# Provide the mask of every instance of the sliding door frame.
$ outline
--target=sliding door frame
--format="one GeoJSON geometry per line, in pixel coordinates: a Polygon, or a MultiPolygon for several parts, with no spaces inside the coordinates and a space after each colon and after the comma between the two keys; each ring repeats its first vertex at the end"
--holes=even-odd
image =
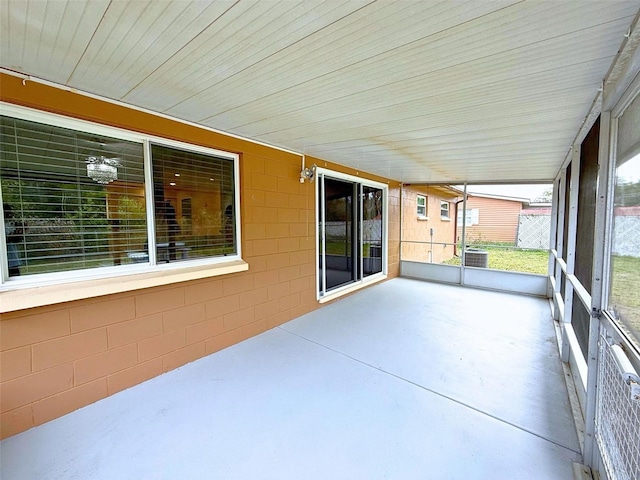
{"type": "Polygon", "coordinates": [[[315,223],[316,277],[315,287],[317,300],[321,303],[328,301],[387,278],[388,262],[388,185],[356,176],[317,167],[316,174],[317,187],[316,192],[315,213],[316,219],[315,223]],[[357,207],[356,214],[354,219],[358,225],[356,237],[358,258],[352,260],[357,263],[357,277],[355,281],[327,291],[326,272],[320,270],[320,265],[326,266],[326,233],[324,229],[326,216],[325,205],[325,178],[339,180],[353,183],[357,192],[357,207]],[[382,191],[382,272],[365,276],[363,272],[364,257],[363,252],[363,204],[361,200],[364,186],[373,187],[382,191]],[[320,247],[320,241],[324,245],[321,251],[320,247]]]}

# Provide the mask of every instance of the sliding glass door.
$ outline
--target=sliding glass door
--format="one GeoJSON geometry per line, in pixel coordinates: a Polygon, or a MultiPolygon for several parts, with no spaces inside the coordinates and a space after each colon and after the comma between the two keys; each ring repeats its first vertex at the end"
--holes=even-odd
{"type": "Polygon", "coordinates": [[[349,285],[362,282],[363,278],[384,273],[384,237],[386,220],[384,211],[385,193],[384,187],[380,186],[344,175],[319,172],[318,177],[318,274],[318,286],[319,298],[349,285]]]}
{"type": "Polygon", "coordinates": [[[383,223],[386,219],[382,208],[383,204],[384,194],[383,189],[365,185],[361,186],[362,231],[362,271],[364,277],[383,272],[382,256],[383,248],[383,236],[384,232],[383,223]]]}

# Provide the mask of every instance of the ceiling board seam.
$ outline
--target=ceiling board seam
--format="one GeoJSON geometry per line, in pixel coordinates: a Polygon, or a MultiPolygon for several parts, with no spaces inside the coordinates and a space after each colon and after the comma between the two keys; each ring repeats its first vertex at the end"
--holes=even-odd
{"type": "MultiPolygon", "coordinates": [[[[436,71],[432,71],[385,84],[372,87],[357,91],[341,96],[336,97],[299,108],[293,109],[281,114],[264,118],[243,124],[234,126],[234,128],[240,128],[294,113],[303,111],[326,104],[344,100],[354,96],[360,95],[380,89],[386,89],[400,83],[404,83],[433,75],[452,68],[457,66],[451,66],[436,71]]],[[[506,79],[484,83],[475,83],[471,86],[466,87],[459,89],[454,89],[450,92],[444,94],[450,94],[469,91],[482,87],[498,86],[507,82],[515,82],[522,79],[527,79],[533,76],[552,73],[556,71],[602,61],[611,58],[611,54],[604,57],[600,57],[582,62],[577,62],[559,67],[555,67],[521,75],[517,75],[506,79]]],[[[397,106],[407,103],[413,103],[420,100],[440,97],[443,93],[440,92],[399,103],[390,104],[389,106],[397,106]]],[[[377,110],[383,107],[374,107],[367,110],[362,110],[358,113],[364,113],[377,110]]],[[[276,130],[266,133],[273,133],[278,131],[276,130]]],[[[342,118],[340,117],[331,117],[334,118],[342,118]]]]}
{"type": "MultiPolygon", "coordinates": [[[[164,10],[157,14],[155,20],[161,17],[170,7],[170,1],[164,4],[164,10]]],[[[119,70],[121,65],[124,63],[127,57],[121,56],[120,60],[111,70],[119,70]]],[[[108,64],[118,49],[114,48],[111,55],[103,62],[103,67],[108,64]]],[[[139,15],[138,18],[140,18],[145,15],[148,9],[151,9],[152,5],[150,2],[145,8],[139,15]]],[[[144,37],[144,33],[145,33],[153,28],[154,22],[151,22],[147,29],[140,37],[144,37]]],[[[132,27],[135,27],[136,23],[132,23],[132,27]]],[[[130,28],[131,31],[134,28],[130,28]]]]}
{"type": "MultiPolygon", "coordinates": [[[[59,40],[62,29],[57,29],[54,41],[53,40],[53,45],[58,45],[59,40]]],[[[66,51],[62,64],[64,65],[68,57],[70,48],[66,51]]],[[[62,16],[63,20],[67,13],[68,2],[65,6],[62,16]]],[[[47,12],[49,7],[49,3],[47,3],[45,11],[45,18],[48,18],[47,12]]],[[[49,67],[53,56],[52,55],[47,63],[47,67],[49,67]]],[[[83,9],[83,17],[88,7],[87,4],[83,9]]],[[[41,34],[45,31],[42,29],[41,34]]],[[[71,76],[66,80],[69,81],[71,76]]],[[[75,35],[73,38],[75,39],[75,35]]],[[[61,22],[62,24],[62,19],[61,22]]],[[[83,54],[84,56],[84,51],[83,54]]],[[[39,58],[39,53],[38,56],[39,58]]]]}
{"type": "MultiPolygon", "coordinates": [[[[205,118],[201,118],[198,120],[211,120],[210,116],[205,118]]],[[[203,96],[206,100],[208,97],[208,95],[203,95],[203,96]]],[[[374,58],[374,56],[370,56],[369,58],[374,58]]],[[[216,113],[213,115],[217,115],[221,113],[216,113]]],[[[228,110],[223,110],[223,112],[227,111],[228,110]]],[[[313,80],[312,78],[311,81],[313,80]]],[[[228,107],[223,107],[226,108],[228,107]]],[[[308,79],[307,81],[309,81],[308,79]]],[[[592,36],[593,38],[593,35],[592,36]]]]}
{"type": "MultiPolygon", "coordinates": [[[[227,77],[213,84],[208,86],[205,90],[213,88],[223,81],[227,81],[247,70],[290,48],[298,43],[339,22],[376,2],[378,0],[374,0],[353,11],[314,31],[295,41],[259,60],[247,66],[227,77]]],[[[203,92],[196,92],[167,108],[167,110],[170,110],[198,95],[203,92]]]]}
{"type": "Polygon", "coordinates": [[[150,72],[142,79],[136,84],[129,89],[121,98],[125,98],[132,93],[132,92],[152,75],[173,58],[186,48],[199,37],[216,22],[225,15],[239,3],[241,2],[238,0],[230,6],[223,12],[209,23],[208,25],[204,27],[194,36],[186,43],[184,44],[176,51],[162,63],[150,72]]]}
{"type": "MultiPolygon", "coordinates": [[[[375,58],[400,49],[404,49],[415,43],[423,41],[431,36],[438,35],[445,31],[476,21],[487,16],[508,8],[511,8],[521,2],[516,3],[461,23],[443,30],[412,41],[366,58],[352,63],[322,74],[294,85],[289,86],[278,91],[251,100],[242,104],[221,111],[199,120],[205,122],[214,117],[239,109],[248,105],[287,91],[297,87],[343,70],[349,69],[361,63],[370,61],[375,58]]],[[[629,16],[624,16],[620,18],[594,25],[574,30],[563,34],[550,37],[537,41],[532,42],[509,49],[483,56],[478,57],[439,69],[431,72],[436,73],[450,68],[457,67],[482,60],[490,59],[494,57],[503,55],[507,53],[514,52],[547,42],[560,39],[571,36],[579,32],[587,31],[594,28],[613,23],[626,19],[629,16]]],[[[408,78],[404,78],[398,82],[404,82],[408,78]]],[[[408,79],[415,78],[410,76],[408,79]]],[[[207,90],[213,87],[208,87],[207,90]]]]}
{"type": "Polygon", "coordinates": [[[71,92],[80,95],[141,112],[205,130],[218,134],[281,151],[301,157],[305,154],[292,149],[245,136],[226,131],[173,116],[135,105],[129,104],[124,102],[81,90],[37,77],[19,72],[0,66],[0,72],[12,76],[44,85],[54,88],[71,92]]]}
{"type": "MultiPolygon", "coordinates": [[[[372,108],[358,111],[356,115],[363,115],[369,113],[378,111],[383,112],[388,109],[393,108],[399,108],[405,105],[414,105],[418,102],[428,99],[436,98],[440,98],[444,95],[451,95],[460,96],[459,93],[475,89],[476,86],[465,88],[444,94],[438,93],[417,98],[398,103],[390,104],[385,106],[372,108]]],[[[575,92],[579,88],[588,88],[596,86],[589,83],[582,85],[575,85],[562,89],[552,91],[546,90],[541,93],[534,93],[527,96],[518,96],[518,99],[534,98],[538,96],[558,93],[565,91],[575,92]]],[[[323,123],[329,120],[333,121],[352,117],[354,113],[345,113],[344,115],[334,116],[315,122],[303,124],[297,124],[295,128],[323,123]]],[[[269,135],[289,130],[285,128],[283,129],[273,130],[261,133],[260,135],[269,135]]],[[[440,114],[453,111],[460,110],[460,108],[455,108],[451,110],[444,110],[437,112],[440,114]]],[[[497,82],[480,86],[499,86],[502,82],[497,82]]],[[[310,111],[311,107],[296,110],[294,111],[310,111]]],[[[419,118],[423,116],[409,117],[409,119],[419,118]]],[[[242,128],[243,125],[234,127],[235,128],[242,128]]],[[[478,104],[479,107],[488,104],[478,104]]],[[[598,59],[600,61],[610,57],[598,59]]],[[[341,99],[331,100],[333,102],[341,99]]],[[[289,112],[282,115],[290,114],[289,112]]],[[[278,118],[277,114],[274,118],[278,118]]],[[[266,121],[266,118],[261,121],[266,121]]]]}
{"type": "Polygon", "coordinates": [[[100,20],[97,25],[92,34],[77,62],[65,83],[70,83],[71,79],[74,75],[79,66],[87,52],[101,25],[104,20],[107,13],[113,2],[113,0],[110,0],[109,5],[104,10],[100,20]]]}
{"type": "MultiPolygon", "coordinates": [[[[94,76],[99,76],[102,70],[107,66],[122,47],[122,44],[127,36],[134,28],[138,22],[135,20],[139,20],[146,14],[147,10],[151,9],[151,4],[147,4],[138,14],[136,19],[132,22],[126,34],[121,35],[116,44],[111,46],[110,53],[107,57],[102,59],[102,64],[99,70],[94,72],[94,76]]],[[[113,34],[114,28],[107,33],[106,38],[109,39],[113,38],[113,34]]],[[[111,69],[116,70],[124,60],[125,57],[122,56],[120,62],[111,69]]],[[[120,18],[127,13],[126,6],[120,13],[120,18]]],[[[165,4],[166,9],[168,4],[165,4]]]]}
{"type": "MultiPolygon", "coordinates": [[[[350,64],[320,75],[306,81],[283,89],[247,103],[239,105],[229,109],[218,112],[214,115],[205,118],[200,121],[205,121],[214,116],[220,115],[232,110],[239,108],[251,103],[291,89],[303,84],[352,67],[359,64],[389,53],[399,49],[403,49],[415,43],[424,41],[424,40],[436,35],[441,35],[442,33],[455,28],[458,28],[469,23],[474,22],[487,16],[496,14],[496,13],[524,2],[524,0],[521,0],[510,5],[498,9],[444,29],[419,38],[368,57],[364,59],[356,61],[350,64]]],[[[206,88],[208,89],[214,86],[206,88]]]]}
{"type": "MultiPolygon", "coordinates": [[[[477,109],[490,106],[488,107],[502,106],[516,103],[520,105],[522,98],[532,100],[542,97],[554,96],[568,91],[575,93],[576,87],[570,87],[557,90],[549,91],[542,93],[538,93],[516,99],[511,99],[507,101],[494,101],[492,100],[487,102],[474,104],[472,109],[477,109]]],[[[410,122],[431,116],[442,115],[446,113],[457,112],[463,113],[470,111],[468,106],[461,107],[435,112],[431,112],[425,115],[423,114],[410,117],[403,117],[402,122],[410,122]]],[[[323,133],[345,132],[351,130],[360,130],[365,127],[378,127],[384,125],[389,125],[396,124],[398,120],[393,119],[387,121],[364,124],[350,129],[340,128],[330,131],[324,131],[323,133]]],[[[327,122],[323,120],[303,125],[297,125],[293,128],[304,127],[311,125],[318,125],[327,122]]],[[[291,140],[303,139],[307,137],[297,137],[291,140]]],[[[584,88],[591,88],[587,84],[584,88]]],[[[260,136],[265,136],[269,134],[263,134],[260,136]]],[[[577,103],[582,105],[582,102],[577,103]]]]}
{"type": "MultiPolygon", "coordinates": [[[[43,28],[39,31],[38,46],[36,53],[36,58],[40,58],[40,47],[42,44],[42,37],[44,33],[45,29],[43,28]]],[[[49,7],[49,4],[45,4],[45,11],[44,18],[47,18],[47,11],[49,7]]],[[[56,40],[54,44],[58,43],[57,42],[60,31],[58,30],[56,33],[56,40]]],[[[65,12],[66,14],[67,5],[65,5],[65,7],[63,15],[63,17],[65,12]]],[[[27,19],[28,18],[32,17],[30,16],[28,11],[27,15],[27,19]]]]}

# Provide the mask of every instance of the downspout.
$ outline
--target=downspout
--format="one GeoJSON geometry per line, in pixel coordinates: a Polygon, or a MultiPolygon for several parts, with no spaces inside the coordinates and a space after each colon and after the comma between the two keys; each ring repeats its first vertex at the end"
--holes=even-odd
{"type": "Polygon", "coordinates": [[[454,203],[455,207],[455,218],[456,220],[454,224],[454,240],[453,244],[454,252],[454,256],[458,256],[457,245],[457,222],[459,206],[460,203],[464,202],[464,197],[463,195],[463,199],[459,200],[454,203]]]}
{"type": "Polygon", "coordinates": [[[433,245],[434,229],[432,226],[430,229],[430,242],[429,259],[429,263],[433,263],[433,245]]]}

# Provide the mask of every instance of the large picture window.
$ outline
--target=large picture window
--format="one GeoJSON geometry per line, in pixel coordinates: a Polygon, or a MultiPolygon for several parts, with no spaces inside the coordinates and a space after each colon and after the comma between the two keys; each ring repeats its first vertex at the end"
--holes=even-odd
{"type": "Polygon", "coordinates": [[[0,184],[3,207],[2,258],[2,281],[8,283],[15,280],[62,277],[59,272],[90,271],[104,274],[142,270],[169,263],[207,260],[213,262],[239,255],[236,183],[236,155],[139,136],[71,120],[59,122],[42,115],[34,122],[32,115],[18,116],[1,115],[0,184]]]}

